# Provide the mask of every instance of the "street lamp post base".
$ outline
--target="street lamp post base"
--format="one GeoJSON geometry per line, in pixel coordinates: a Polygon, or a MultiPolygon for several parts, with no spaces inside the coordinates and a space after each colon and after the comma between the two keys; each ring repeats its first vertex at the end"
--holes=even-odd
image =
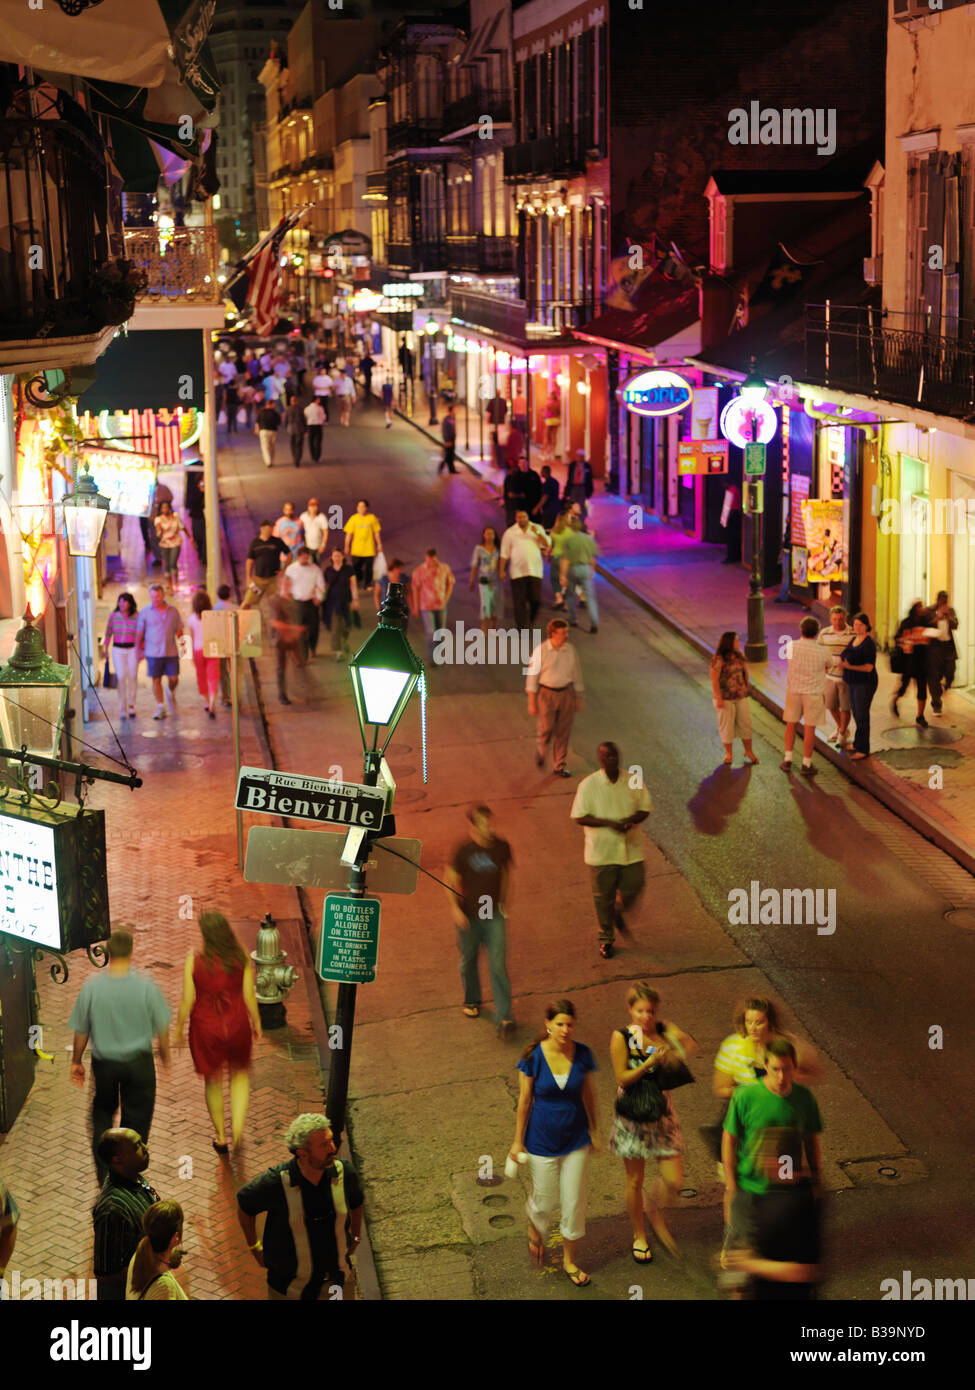
{"type": "Polygon", "coordinates": [[[763,662],[768,660],[768,647],[765,633],[764,610],[764,595],[760,592],[750,593],[747,599],[747,615],[748,635],[744,650],[745,659],[750,662],[763,662]]]}

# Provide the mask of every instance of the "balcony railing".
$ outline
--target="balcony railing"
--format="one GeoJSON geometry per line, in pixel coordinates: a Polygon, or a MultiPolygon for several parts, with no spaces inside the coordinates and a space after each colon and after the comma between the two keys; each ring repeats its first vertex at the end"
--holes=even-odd
{"type": "Polygon", "coordinates": [[[805,372],[811,382],[962,419],[975,418],[975,322],[956,319],[957,334],[953,337],[925,331],[910,317],[861,306],[830,305],[806,305],[805,326],[805,372]]]}
{"type": "Polygon", "coordinates": [[[491,332],[522,340],[526,335],[526,322],[527,318],[525,301],[520,299],[506,299],[465,289],[453,288],[451,292],[451,315],[464,322],[491,332]]]}
{"type": "Polygon", "coordinates": [[[549,136],[509,146],[504,150],[504,171],[506,179],[521,179],[527,181],[543,176],[561,177],[584,173],[587,165],[586,153],[583,140],[575,133],[556,136],[549,136]]]}
{"type": "Polygon", "coordinates": [[[528,302],[527,315],[529,323],[560,334],[581,326],[595,315],[597,311],[596,305],[590,300],[550,300],[536,303],[528,302]]]}
{"type": "Polygon", "coordinates": [[[448,235],[446,239],[447,246],[446,257],[447,268],[456,271],[469,271],[477,273],[496,272],[514,272],[516,263],[516,239],[511,237],[497,237],[480,234],[448,235]]]}
{"type": "Polygon", "coordinates": [[[387,201],[386,170],[382,170],[367,172],[364,197],[371,201],[387,201]]]}
{"type": "MultiPolygon", "coordinates": [[[[75,125],[69,109],[58,119],[35,120],[26,116],[0,119],[0,343],[11,344],[43,339],[88,337],[112,322],[122,323],[123,301],[132,296],[119,286],[119,294],[101,272],[121,253],[121,211],[104,192],[112,184],[106,167],[105,150],[94,126],[75,125]]],[[[58,103],[49,104],[53,117],[58,103]]]]}
{"type": "Polygon", "coordinates": [[[512,117],[511,96],[506,92],[483,89],[476,90],[448,103],[444,108],[443,119],[443,129],[446,135],[477,125],[484,116],[489,116],[495,124],[510,124],[512,117]]]}
{"type": "Polygon", "coordinates": [[[217,280],[219,265],[218,231],[216,227],[176,227],[161,236],[157,228],[126,228],[124,234],[126,258],[146,276],[146,287],[137,300],[141,304],[164,304],[184,307],[189,304],[218,304],[223,296],[217,280]]]}
{"type": "Polygon", "coordinates": [[[442,116],[438,114],[433,116],[411,118],[391,124],[387,127],[387,153],[415,147],[432,147],[438,145],[445,128],[442,116]]]}
{"type": "Polygon", "coordinates": [[[423,272],[446,271],[447,252],[445,242],[441,240],[418,239],[413,241],[399,242],[391,240],[387,242],[387,263],[392,268],[407,270],[412,273],[423,272]]]}

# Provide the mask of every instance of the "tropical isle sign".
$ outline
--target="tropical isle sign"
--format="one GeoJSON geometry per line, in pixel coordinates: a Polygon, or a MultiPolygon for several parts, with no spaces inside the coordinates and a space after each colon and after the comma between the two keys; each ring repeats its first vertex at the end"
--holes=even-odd
{"type": "Polygon", "coordinates": [[[637,414],[653,417],[675,414],[689,405],[692,399],[692,388],[684,379],[674,372],[662,369],[654,369],[640,372],[628,378],[618,390],[618,399],[625,408],[637,414]]]}

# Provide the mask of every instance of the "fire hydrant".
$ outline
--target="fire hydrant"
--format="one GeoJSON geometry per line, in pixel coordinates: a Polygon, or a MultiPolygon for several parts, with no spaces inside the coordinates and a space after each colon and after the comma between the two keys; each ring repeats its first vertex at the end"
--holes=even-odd
{"type": "Polygon", "coordinates": [[[256,996],[263,1029],[273,1029],[283,1027],[286,1021],[285,999],[299,977],[296,967],[285,964],[287,954],[281,949],[279,933],[269,912],[263,920],[258,932],[256,950],[251,953],[256,975],[256,996]]]}

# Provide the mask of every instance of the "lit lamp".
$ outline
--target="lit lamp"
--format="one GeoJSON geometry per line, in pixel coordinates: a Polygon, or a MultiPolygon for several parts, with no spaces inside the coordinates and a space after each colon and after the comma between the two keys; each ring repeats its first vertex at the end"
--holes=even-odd
{"type": "Polygon", "coordinates": [[[431,314],[423,327],[427,338],[428,370],[428,397],[429,413],[428,424],[433,425],[438,423],[436,403],[437,395],[437,371],[436,362],[433,351],[432,337],[438,333],[439,325],[431,314]]]}
{"type": "Polygon", "coordinates": [[[409,616],[402,584],[390,584],[387,595],[378,616],[378,626],[349,662],[366,764],[366,778],[378,771],[379,763],[412,694],[423,674],[423,666],[409,645],[405,632],[409,616]],[[366,725],[373,725],[372,747],[368,743],[366,725]],[[378,746],[380,728],[387,731],[382,748],[378,746]]]}
{"type": "Polygon", "coordinates": [[[74,492],[65,495],[62,502],[69,552],[72,556],[95,558],[110,506],[110,499],[99,493],[96,484],[91,478],[86,465],[84,472],[76,479],[74,492]]]}
{"type": "Polygon", "coordinates": [[[56,757],[68,694],[72,681],[72,667],[54,662],[44,650],[41,634],[33,625],[33,617],[29,606],[24,615],[25,626],[16,634],[15,648],[6,665],[0,668],[0,732],[7,750],[23,750],[51,758],[56,757]]]}
{"type": "Polygon", "coordinates": [[[739,388],[739,396],[748,407],[765,400],[767,393],[767,382],[756,372],[754,356],[750,361],[750,369],[748,374],[742,382],[739,388]]]}

